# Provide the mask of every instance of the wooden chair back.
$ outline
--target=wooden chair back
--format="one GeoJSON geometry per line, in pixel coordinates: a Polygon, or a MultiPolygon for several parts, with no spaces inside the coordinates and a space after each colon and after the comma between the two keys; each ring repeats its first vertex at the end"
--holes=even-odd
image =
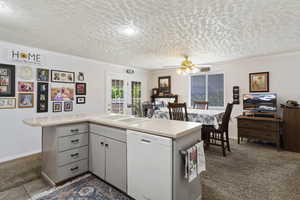
{"type": "Polygon", "coordinates": [[[208,106],[209,102],[207,101],[195,101],[193,105],[193,108],[196,109],[208,110],[208,106]]]}
{"type": "Polygon", "coordinates": [[[186,103],[169,103],[168,106],[170,118],[170,120],[177,120],[184,121],[188,121],[187,108],[186,103]]]}
{"type": "Polygon", "coordinates": [[[226,107],[225,113],[222,119],[222,123],[220,127],[220,130],[224,132],[228,132],[228,129],[230,118],[232,111],[233,107],[233,103],[228,103],[226,107]]]}

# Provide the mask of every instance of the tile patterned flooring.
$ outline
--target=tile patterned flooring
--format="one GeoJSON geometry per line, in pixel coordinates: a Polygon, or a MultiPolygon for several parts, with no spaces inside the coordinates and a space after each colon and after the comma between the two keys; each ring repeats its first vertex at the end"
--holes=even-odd
{"type": "Polygon", "coordinates": [[[34,180],[17,187],[6,190],[2,192],[0,192],[0,200],[30,200],[30,198],[39,193],[46,191],[50,189],[50,187],[46,182],[41,179],[36,179],[34,180]]]}

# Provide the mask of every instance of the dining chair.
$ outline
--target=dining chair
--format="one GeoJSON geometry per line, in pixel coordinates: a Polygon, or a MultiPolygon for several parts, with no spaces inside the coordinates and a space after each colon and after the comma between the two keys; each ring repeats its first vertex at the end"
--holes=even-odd
{"type": "Polygon", "coordinates": [[[188,121],[187,108],[186,103],[168,103],[168,107],[169,111],[170,120],[177,120],[184,121],[188,121]]]}
{"type": "Polygon", "coordinates": [[[193,105],[193,108],[196,109],[208,110],[208,106],[209,102],[207,101],[195,101],[193,105]]]}
{"type": "Polygon", "coordinates": [[[219,128],[215,128],[214,126],[206,126],[201,129],[205,132],[202,134],[205,134],[205,143],[208,145],[206,146],[212,145],[221,146],[222,148],[224,158],[226,155],[226,147],[229,152],[231,151],[230,147],[229,138],[228,128],[231,114],[232,113],[233,105],[232,103],[228,103],[226,107],[225,114],[223,115],[222,122],[219,126],[219,128]]]}

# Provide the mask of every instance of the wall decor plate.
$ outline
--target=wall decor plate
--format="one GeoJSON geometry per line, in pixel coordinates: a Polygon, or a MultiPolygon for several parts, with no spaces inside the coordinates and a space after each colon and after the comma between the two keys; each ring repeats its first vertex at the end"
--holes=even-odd
{"type": "Polygon", "coordinates": [[[49,87],[48,83],[40,82],[38,82],[37,85],[37,112],[40,113],[44,112],[48,112],[48,95],[49,87]]]}
{"type": "Polygon", "coordinates": [[[260,72],[258,73],[250,73],[249,76],[249,91],[252,92],[269,92],[269,72],[260,72]]]}
{"type": "Polygon", "coordinates": [[[19,94],[18,99],[18,107],[21,108],[33,108],[34,106],[34,94],[32,93],[19,93],[18,96],[19,94]]]}
{"type": "Polygon", "coordinates": [[[16,98],[0,98],[0,109],[12,109],[16,108],[16,98]]]}
{"type": "Polygon", "coordinates": [[[15,95],[15,66],[13,65],[0,64],[0,97],[14,97],[15,95]]]}
{"type": "Polygon", "coordinates": [[[76,103],[79,104],[85,104],[86,102],[86,97],[76,97],[76,103]]]}
{"type": "Polygon", "coordinates": [[[76,83],[76,95],[86,95],[86,83],[76,83]]]}
{"type": "Polygon", "coordinates": [[[77,77],[78,81],[84,81],[85,79],[85,77],[83,72],[79,72],[77,77]]]}
{"type": "Polygon", "coordinates": [[[55,70],[51,70],[51,82],[69,83],[74,83],[75,81],[75,73],[73,72],[63,71],[55,70]]]}
{"type": "Polygon", "coordinates": [[[33,71],[32,67],[26,66],[18,66],[17,69],[17,75],[19,79],[26,80],[33,80],[33,71]]]}
{"type": "Polygon", "coordinates": [[[62,102],[53,102],[53,104],[52,108],[53,112],[62,112],[62,102]]]}
{"type": "Polygon", "coordinates": [[[49,69],[38,68],[37,71],[37,81],[40,81],[49,82],[49,69]]]}
{"type": "Polygon", "coordinates": [[[73,111],[73,102],[71,101],[68,101],[64,102],[64,110],[65,112],[69,112],[73,111]]]}
{"type": "Polygon", "coordinates": [[[29,82],[19,81],[18,84],[18,91],[21,92],[34,92],[34,82],[29,82]]]}
{"type": "Polygon", "coordinates": [[[51,101],[73,101],[74,99],[74,97],[75,93],[74,88],[66,87],[51,87],[51,101]]]}

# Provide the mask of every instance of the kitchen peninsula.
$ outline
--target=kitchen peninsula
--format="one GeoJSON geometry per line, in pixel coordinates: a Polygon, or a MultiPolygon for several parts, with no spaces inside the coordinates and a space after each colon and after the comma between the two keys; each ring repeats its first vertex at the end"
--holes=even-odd
{"type": "Polygon", "coordinates": [[[76,114],[74,115],[68,115],[28,119],[24,120],[25,124],[35,127],[42,127],[42,176],[49,182],[54,185],[71,178],[87,172],[90,172],[138,200],[196,200],[201,199],[201,181],[199,176],[190,183],[184,176],[184,160],[180,152],[190,147],[201,140],[201,127],[200,123],[165,120],[142,118],[138,118],[128,115],[106,114],[102,115],[96,114],[76,114]]]}

